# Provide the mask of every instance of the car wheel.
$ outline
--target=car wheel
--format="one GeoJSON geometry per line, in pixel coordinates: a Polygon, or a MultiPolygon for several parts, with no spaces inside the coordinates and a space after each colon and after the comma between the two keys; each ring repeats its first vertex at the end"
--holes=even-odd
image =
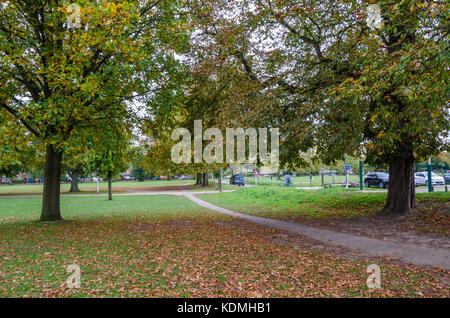
{"type": "Polygon", "coordinates": [[[365,183],[365,187],[368,188],[369,188],[369,183],[367,180],[365,183]]]}
{"type": "Polygon", "coordinates": [[[385,186],[384,182],[380,182],[379,186],[382,190],[385,186]]]}

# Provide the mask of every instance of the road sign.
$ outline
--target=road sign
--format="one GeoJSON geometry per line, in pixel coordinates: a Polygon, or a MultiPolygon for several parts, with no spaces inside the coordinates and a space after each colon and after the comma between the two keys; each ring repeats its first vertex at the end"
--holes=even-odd
{"type": "Polygon", "coordinates": [[[348,189],[349,185],[348,181],[348,177],[350,169],[350,165],[345,165],[346,177],[345,184],[346,182],[346,189],[348,189]]]}

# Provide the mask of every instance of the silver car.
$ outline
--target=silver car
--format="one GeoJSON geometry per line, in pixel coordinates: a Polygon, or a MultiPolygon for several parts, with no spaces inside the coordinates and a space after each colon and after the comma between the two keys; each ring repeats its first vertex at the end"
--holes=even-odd
{"type": "MultiPolygon", "coordinates": [[[[444,178],[433,172],[431,172],[431,177],[432,185],[444,185],[445,183],[444,178]]],[[[415,180],[417,176],[418,177],[421,179],[421,183],[418,185],[426,185],[428,182],[428,173],[426,172],[416,172],[415,175],[415,180]],[[423,182],[422,178],[426,180],[423,182]]]]}
{"type": "Polygon", "coordinates": [[[415,176],[415,185],[416,187],[422,185],[426,185],[427,183],[427,178],[423,176],[422,177],[422,173],[415,173],[414,178],[415,176]]]}

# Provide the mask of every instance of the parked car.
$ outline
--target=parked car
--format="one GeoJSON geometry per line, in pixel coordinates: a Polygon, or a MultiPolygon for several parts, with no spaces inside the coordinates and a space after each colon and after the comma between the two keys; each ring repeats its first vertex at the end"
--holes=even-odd
{"type": "Polygon", "coordinates": [[[389,175],[388,173],[380,172],[371,172],[366,175],[364,179],[364,183],[365,187],[376,186],[383,188],[388,187],[389,183],[389,175]]]}
{"type": "Polygon", "coordinates": [[[245,185],[244,176],[241,174],[235,174],[237,175],[232,175],[230,179],[230,184],[236,185],[243,186],[245,185]]]}
{"type": "Polygon", "coordinates": [[[182,180],[188,180],[192,178],[188,176],[182,176],[184,175],[181,176],[177,179],[182,180]]]}
{"type": "Polygon", "coordinates": [[[427,179],[421,175],[419,175],[416,173],[414,174],[415,180],[415,185],[416,187],[422,185],[426,185],[427,183],[427,179]]]}
{"type": "Polygon", "coordinates": [[[433,172],[431,172],[432,181],[432,185],[445,185],[445,181],[443,177],[433,172]]]}
{"type": "MultiPolygon", "coordinates": [[[[445,182],[444,178],[433,172],[431,172],[431,177],[432,185],[444,185],[445,183],[445,182]]],[[[424,183],[427,184],[428,182],[428,173],[426,172],[416,172],[415,175],[425,178],[426,182],[424,183]]]]}
{"type": "Polygon", "coordinates": [[[443,177],[444,177],[444,180],[446,184],[450,184],[450,172],[446,172],[448,173],[445,173],[443,177]]]}

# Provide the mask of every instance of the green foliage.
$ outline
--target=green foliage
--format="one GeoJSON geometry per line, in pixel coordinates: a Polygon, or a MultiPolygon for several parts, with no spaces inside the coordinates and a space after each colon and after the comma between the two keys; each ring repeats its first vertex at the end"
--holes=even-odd
{"type": "Polygon", "coordinates": [[[88,156],[88,166],[90,171],[94,172],[99,176],[107,177],[109,175],[115,176],[122,172],[126,171],[133,160],[135,150],[132,146],[131,141],[132,136],[128,130],[123,126],[118,125],[113,127],[119,127],[115,130],[113,130],[109,127],[104,127],[99,143],[96,143],[88,156]]]}
{"type": "MultiPolygon", "coordinates": [[[[69,152],[75,157],[86,150],[86,145],[91,141],[96,142],[94,135],[101,135],[108,122],[116,125],[129,124],[127,120],[135,116],[134,111],[126,102],[132,101],[138,96],[148,96],[152,91],[156,83],[164,83],[165,68],[177,68],[173,56],[174,52],[183,52],[187,38],[185,21],[178,14],[180,2],[176,1],[164,1],[155,4],[151,1],[76,1],[80,7],[80,28],[69,28],[67,21],[69,13],[68,7],[60,2],[38,1],[8,1],[0,6],[0,106],[1,136],[12,135],[11,131],[27,129],[21,134],[29,139],[32,135],[45,150],[45,145],[53,145],[58,151],[69,152]]],[[[3,138],[1,146],[14,143],[12,138],[3,138]]],[[[3,155],[0,162],[7,162],[8,158],[3,155]]]]}
{"type": "Polygon", "coordinates": [[[131,174],[134,179],[141,182],[149,178],[153,176],[151,174],[147,174],[145,170],[142,168],[137,167],[133,169],[131,174]]]}
{"type": "Polygon", "coordinates": [[[448,108],[448,9],[444,2],[427,2],[411,0],[401,2],[379,1],[384,22],[380,29],[372,29],[366,24],[367,3],[359,1],[296,1],[279,0],[247,1],[227,4],[223,1],[217,0],[208,5],[239,13],[240,19],[227,19],[227,15],[213,10],[209,11],[215,24],[214,29],[205,31],[216,50],[222,53],[215,58],[216,65],[234,61],[237,68],[249,76],[241,84],[247,89],[235,105],[233,97],[224,109],[224,115],[239,124],[279,127],[281,131],[280,148],[280,161],[292,168],[306,164],[304,157],[299,155],[314,147],[317,157],[326,163],[344,159],[345,153],[356,157],[365,156],[368,163],[380,166],[398,158],[414,157],[417,162],[448,148],[449,115],[448,108]],[[251,90],[247,80],[253,81],[259,90],[251,90]]]}

